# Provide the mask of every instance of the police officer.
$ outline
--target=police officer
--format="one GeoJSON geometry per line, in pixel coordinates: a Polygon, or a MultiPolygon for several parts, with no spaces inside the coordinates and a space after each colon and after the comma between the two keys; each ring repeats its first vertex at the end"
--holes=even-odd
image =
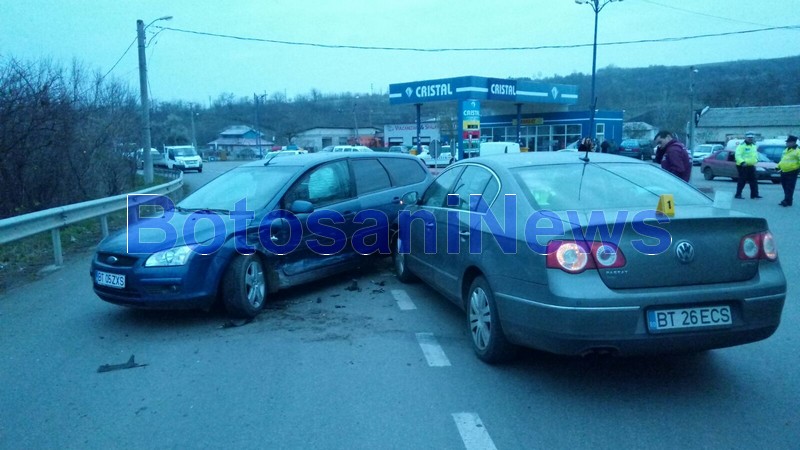
{"type": "Polygon", "coordinates": [[[745,141],[738,146],[735,151],[735,158],[738,174],[737,188],[735,198],[739,199],[743,198],[741,195],[745,184],[749,182],[750,190],[750,199],[762,198],[758,193],[758,182],[756,178],[756,165],[758,161],[757,151],[757,147],[754,142],[755,134],[749,130],[745,135],[745,141]]]}
{"type": "Polygon", "coordinates": [[[778,168],[781,172],[781,182],[784,193],[784,198],[779,204],[784,207],[792,206],[794,192],[798,176],[798,172],[800,172],[800,150],[797,145],[798,136],[789,135],[786,141],[787,147],[783,152],[781,160],[778,164],[778,168]]]}

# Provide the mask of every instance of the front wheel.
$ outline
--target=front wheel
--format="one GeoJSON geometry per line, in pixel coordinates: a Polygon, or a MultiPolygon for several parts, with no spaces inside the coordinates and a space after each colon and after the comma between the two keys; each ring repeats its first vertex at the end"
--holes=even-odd
{"type": "Polygon", "coordinates": [[[709,167],[707,167],[703,169],[703,175],[705,180],[713,180],[715,176],[714,175],[712,169],[709,167]]]}
{"type": "Polygon", "coordinates": [[[474,351],[481,360],[490,364],[498,363],[510,360],[516,355],[517,347],[507,340],[501,325],[493,293],[484,277],[478,277],[473,282],[468,292],[467,321],[474,351]]]}
{"type": "Polygon", "coordinates": [[[223,279],[222,291],[224,304],[229,314],[235,317],[252,318],[258,315],[264,306],[267,291],[263,263],[257,255],[242,255],[234,258],[227,269],[223,279]]]}

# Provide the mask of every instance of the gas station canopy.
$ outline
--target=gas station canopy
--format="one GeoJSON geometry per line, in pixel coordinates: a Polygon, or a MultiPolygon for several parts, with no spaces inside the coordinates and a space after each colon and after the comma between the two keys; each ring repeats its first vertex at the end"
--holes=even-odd
{"type": "Polygon", "coordinates": [[[392,84],[389,87],[390,104],[418,104],[439,101],[470,100],[482,100],[501,101],[515,103],[542,103],[571,105],[576,103],[578,98],[578,87],[573,85],[552,84],[518,80],[480,77],[476,76],[466,76],[461,77],[392,84]]]}

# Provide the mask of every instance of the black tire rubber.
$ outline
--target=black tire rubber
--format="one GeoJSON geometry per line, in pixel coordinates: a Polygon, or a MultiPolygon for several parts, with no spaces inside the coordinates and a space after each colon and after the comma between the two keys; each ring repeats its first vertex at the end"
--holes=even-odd
{"type": "Polygon", "coordinates": [[[404,283],[410,283],[418,279],[408,269],[405,264],[405,255],[399,252],[399,248],[400,242],[396,234],[392,242],[392,257],[394,270],[398,280],[404,283]]]}
{"type": "Polygon", "coordinates": [[[466,302],[467,324],[472,346],[478,358],[489,364],[495,364],[509,361],[516,356],[518,349],[516,345],[510,343],[507,339],[501,325],[493,293],[485,278],[479,276],[472,283],[468,292],[466,302]]]}
{"type": "Polygon", "coordinates": [[[257,255],[239,255],[234,258],[226,270],[222,283],[223,304],[231,317],[252,318],[257,316],[263,308],[268,292],[263,262],[257,255]]]}
{"type": "Polygon", "coordinates": [[[706,167],[703,171],[703,175],[705,180],[713,180],[715,176],[714,175],[712,169],[711,169],[708,167],[706,167]]]}

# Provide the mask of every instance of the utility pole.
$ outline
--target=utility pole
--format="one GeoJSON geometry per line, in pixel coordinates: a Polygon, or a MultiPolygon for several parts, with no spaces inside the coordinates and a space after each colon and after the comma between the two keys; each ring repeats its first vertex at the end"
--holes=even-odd
{"type": "Polygon", "coordinates": [[[142,147],[144,183],[150,185],[153,181],[153,164],[151,152],[152,145],[151,140],[151,134],[149,102],[145,47],[145,29],[157,21],[164,20],[171,20],[173,16],[163,16],[151,22],[145,27],[142,20],[137,20],[137,33],[138,49],[139,67],[140,89],[142,113],[142,147]]]}
{"type": "Polygon", "coordinates": [[[139,69],[142,123],[142,147],[144,183],[150,185],[153,181],[153,164],[151,152],[151,136],[148,89],[145,48],[145,42],[144,25],[142,20],[137,20],[137,30],[139,69]]]}
{"type": "Polygon", "coordinates": [[[691,155],[694,147],[695,121],[694,98],[694,75],[699,71],[693,65],[690,68],[690,114],[690,123],[688,141],[688,148],[691,155]]]}

